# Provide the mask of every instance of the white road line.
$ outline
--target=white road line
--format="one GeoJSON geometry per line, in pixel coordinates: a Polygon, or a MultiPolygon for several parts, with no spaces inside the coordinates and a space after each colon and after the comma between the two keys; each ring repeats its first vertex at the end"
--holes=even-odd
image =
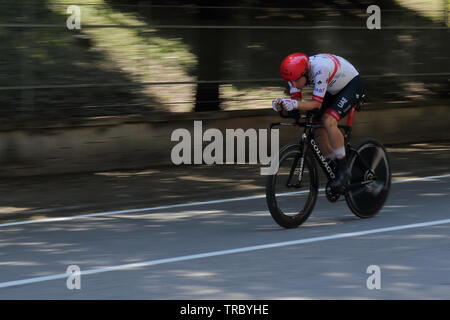
{"type": "MultiPolygon", "coordinates": [[[[23,225],[39,223],[54,222],[67,221],[86,218],[120,214],[125,214],[136,213],[160,210],[195,206],[222,203],[260,199],[265,198],[265,195],[258,195],[256,196],[240,197],[234,198],[188,203],[179,204],[144,208],[101,212],[97,213],[64,217],[40,219],[36,220],[22,221],[0,224],[0,227],[6,227],[23,225]]],[[[435,179],[450,177],[450,174],[445,174],[441,175],[413,178],[409,178],[391,182],[395,184],[398,183],[425,181],[435,179]]],[[[286,193],[282,195],[291,195],[296,193],[286,193]]],[[[321,188],[318,192],[322,192],[326,189],[321,188]]],[[[306,192],[301,190],[298,194],[306,192]]]]}
{"type": "MultiPolygon", "coordinates": [[[[438,220],[412,224],[395,226],[355,232],[346,233],[288,241],[272,243],[267,244],[215,251],[191,255],[153,260],[138,263],[126,264],[89,270],[79,272],[81,276],[103,273],[113,271],[126,270],[165,264],[212,257],[228,255],[252,251],[290,246],[316,242],[354,237],[362,236],[372,234],[395,231],[446,224],[450,223],[450,219],[438,220]]],[[[66,279],[69,275],[65,273],[46,276],[30,278],[0,283],[0,288],[4,288],[29,284],[61,279],[66,279]]]]}
{"type": "Polygon", "coordinates": [[[450,174],[443,174],[445,175],[440,175],[423,177],[413,178],[409,178],[395,181],[392,183],[402,183],[409,182],[424,181],[441,178],[445,178],[450,177],[450,174]]]}

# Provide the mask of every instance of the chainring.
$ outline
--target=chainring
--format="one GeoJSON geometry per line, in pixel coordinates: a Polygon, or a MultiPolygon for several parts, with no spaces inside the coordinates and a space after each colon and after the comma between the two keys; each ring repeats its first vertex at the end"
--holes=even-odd
{"type": "Polygon", "coordinates": [[[341,195],[340,193],[337,193],[333,191],[330,185],[330,182],[328,182],[326,186],[325,193],[326,193],[326,197],[329,202],[333,203],[338,201],[341,195]]]}

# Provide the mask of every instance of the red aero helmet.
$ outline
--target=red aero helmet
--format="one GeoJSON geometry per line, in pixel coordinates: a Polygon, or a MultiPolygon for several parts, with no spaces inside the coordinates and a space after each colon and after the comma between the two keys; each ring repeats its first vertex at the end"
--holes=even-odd
{"type": "Polygon", "coordinates": [[[301,77],[301,76],[305,71],[307,67],[308,61],[309,60],[308,56],[302,53],[293,53],[285,58],[282,62],[280,66],[280,74],[283,79],[287,81],[292,81],[296,80],[301,77]]]}

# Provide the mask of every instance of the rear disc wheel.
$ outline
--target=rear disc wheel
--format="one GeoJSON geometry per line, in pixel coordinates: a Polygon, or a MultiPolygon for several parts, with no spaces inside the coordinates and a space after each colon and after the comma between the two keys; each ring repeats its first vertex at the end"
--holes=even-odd
{"type": "Polygon", "coordinates": [[[356,148],[357,152],[350,157],[349,168],[351,175],[349,186],[358,186],[349,189],[345,195],[346,201],[349,207],[354,214],[361,218],[369,218],[375,216],[382,208],[388,196],[391,183],[391,174],[389,158],[385,148],[381,143],[374,139],[369,138],[362,141],[356,148]]]}

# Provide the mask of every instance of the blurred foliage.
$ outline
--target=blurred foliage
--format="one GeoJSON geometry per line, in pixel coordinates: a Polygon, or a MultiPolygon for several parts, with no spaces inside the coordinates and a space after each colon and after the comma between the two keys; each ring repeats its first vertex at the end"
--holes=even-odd
{"type": "Polygon", "coordinates": [[[351,61],[364,77],[371,101],[380,103],[389,102],[420,101],[432,104],[434,100],[448,99],[449,46],[448,29],[444,28],[443,0],[390,0],[370,1],[322,0],[286,1],[254,0],[212,2],[201,0],[184,1],[178,0],[76,0],[42,0],[28,1],[2,0],[0,4],[0,24],[48,24],[62,27],[1,27],[2,57],[0,61],[0,87],[95,84],[106,85],[101,87],[91,86],[50,88],[27,90],[0,90],[2,121],[37,119],[55,120],[78,117],[132,114],[148,114],[154,111],[190,111],[198,100],[221,103],[222,108],[241,108],[270,107],[270,99],[283,92],[283,83],[278,80],[278,64],[283,57],[292,52],[301,51],[311,54],[329,52],[342,56],[351,61]],[[65,26],[68,15],[66,9],[73,4],[80,6],[82,13],[82,26],[107,24],[107,28],[83,28],[79,31],[68,30],[65,26]],[[365,30],[367,5],[377,3],[382,8],[382,30],[365,30]],[[298,26],[306,29],[260,29],[238,28],[212,29],[192,28],[203,25],[246,26],[298,26]],[[395,74],[419,74],[424,73],[448,73],[441,76],[422,76],[388,77],[395,74]],[[195,80],[219,81],[215,84],[195,86],[195,80]],[[156,25],[186,25],[190,28],[157,28],[156,25]],[[154,82],[189,82],[175,85],[147,85],[154,82]],[[342,28],[307,29],[319,26],[356,27],[348,29],[342,28]],[[401,26],[423,28],[387,28],[401,26]],[[257,79],[275,79],[259,83],[257,79]],[[232,83],[226,80],[250,80],[232,83]],[[125,25],[133,28],[117,28],[125,25]],[[127,84],[111,86],[107,84],[127,84]]]}
{"type": "Polygon", "coordinates": [[[68,5],[74,2],[64,0],[54,1],[41,0],[39,5],[35,3],[1,2],[0,19],[3,23],[57,24],[63,27],[33,28],[0,28],[0,36],[4,44],[0,66],[0,87],[69,85],[88,84],[130,84],[126,86],[115,86],[71,88],[50,88],[30,90],[4,90],[0,91],[2,121],[53,118],[59,118],[146,113],[156,110],[163,111],[162,105],[170,98],[169,90],[142,85],[143,82],[172,81],[193,81],[192,77],[186,77],[185,71],[195,66],[195,57],[187,50],[182,42],[176,39],[167,39],[156,36],[154,29],[149,29],[134,16],[115,11],[101,0],[86,0],[79,3],[82,10],[82,25],[135,25],[143,28],[84,28],[80,31],[64,28],[68,16],[66,12],[68,5]],[[83,3],[90,4],[82,7],[83,3]]]}
{"type": "Polygon", "coordinates": [[[416,12],[418,14],[432,19],[437,22],[445,22],[448,26],[448,16],[446,16],[444,8],[447,6],[447,10],[449,9],[450,1],[448,0],[396,0],[398,4],[406,8],[416,12]]]}

